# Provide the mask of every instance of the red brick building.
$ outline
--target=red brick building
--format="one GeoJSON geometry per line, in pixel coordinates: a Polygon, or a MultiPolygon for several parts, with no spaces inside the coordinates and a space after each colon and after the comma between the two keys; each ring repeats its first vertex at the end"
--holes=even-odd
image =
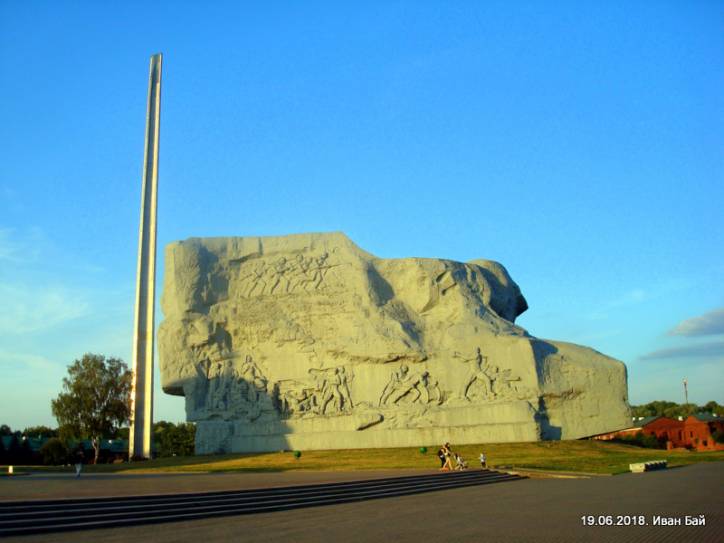
{"type": "Polygon", "coordinates": [[[615,432],[593,436],[596,440],[609,440],[626,437],[632,437],[640,433],[644,435],[652,435],[660,442],[666,444],[667,449],[678,448],[685,448],[699,451],[714,450],[724,450],[724,445],[715,441],[713,434],[718,431],[724,433],[724,418],[706,413],[700,413],[684,418],[674,419],[662,416],[654,417],[642,417],[634,418],[632,427],[615,432]]]}

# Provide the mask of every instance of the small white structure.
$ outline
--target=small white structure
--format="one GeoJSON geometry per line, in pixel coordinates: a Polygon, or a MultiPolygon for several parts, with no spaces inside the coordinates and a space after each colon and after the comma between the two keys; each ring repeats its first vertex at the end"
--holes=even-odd
{"type": "Polygon", "coordinates": [[[650,471],[663,469],[667,468],[667,460],[657,460],[655,461],[651,461],[640,463],[636,463],[630,464],[630,471],[634,473],[641,473],[646,471],[650,471]]]}

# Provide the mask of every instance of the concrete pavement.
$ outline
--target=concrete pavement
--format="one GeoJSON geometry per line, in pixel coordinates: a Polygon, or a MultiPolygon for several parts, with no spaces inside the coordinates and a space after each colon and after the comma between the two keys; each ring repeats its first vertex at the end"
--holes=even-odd
{"type": "MultiPolygon", "coordinates": [[[[446,542],[579,542],[724,542],[724,463],[718,462],[656,472],[585,479],[531,479],[508,484],[448,490],[427,494],[356,503],[245,516],[160,524],[128,528],[54,534],[51,539],[58,542],[101,541],[111,543],[139,539],[167,542],[225,541],[264,542],[282,541],[299,543],[325,541],[377,542],[392,541],[406,543],[439,538],[446,542]],[[643,517],[646,526],[584,526],[581,517],[585,515],[593,515],[597,521],[622,515],[622,520],[643,517]],[[687,515],[695,519],[704,514],[706,524],[702,526],[685,526],[687,515]],[[657,517],[668,522],[681,521],[681,525],[653,525],[657,517]]],[[[9,542],[32,542],[49,541],[48,536],[28,536],[5,539],[9,542]]],[[[271,475],[300,476],[303,472],[282,474],[221,474],[208,477],[247,477],[271,475]]],[[[309,478],[326,476],[306,473],[309,478]]],[[[359,477],[365,473],[345,474],[359,477]]]]}

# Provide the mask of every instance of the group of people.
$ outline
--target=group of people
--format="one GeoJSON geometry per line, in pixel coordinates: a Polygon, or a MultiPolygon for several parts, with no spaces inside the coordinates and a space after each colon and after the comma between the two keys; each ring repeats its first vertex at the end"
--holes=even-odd
{"type": "MultiPolygon", "coordinates": [[[[459,454],[451,450],[450,443],[446,443],[438,450],[437,455],[441,463],[440,471],[460,471],[468,469],[467,463],[465,461],[459,454]],[[453,467],[453,460],[455,461],[455,465],[453,467]]],[[[487,458],[484,452],[481,452],[479,458],[482,469],[487,469],[487,458]]]]}

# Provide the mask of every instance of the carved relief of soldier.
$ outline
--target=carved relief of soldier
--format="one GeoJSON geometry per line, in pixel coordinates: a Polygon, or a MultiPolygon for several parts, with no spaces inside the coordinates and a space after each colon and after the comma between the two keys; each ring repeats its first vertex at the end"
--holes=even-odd
{"type": "Polygon", "coordinates": [[[213,360],[218,360],[228,358],[231,350],[231,336],[221,323],[216,322],[205,316],[203,316],[192,321],[186,341],[195,360],[199,360],[208,364],[213,360]]]}
{"type": "Polygon", "coordinates": [[[273,410],[271,399],[267,393],[267,380],[251,357],[247,355],[239,368],[235,367],[232,360],[219,361],[211,364],[208,372],[205,408],[208,414],[221,414],[225,419],[232,414],[244,414],[248,421],[255,420],[265,411],[273,410]]]}
{"type": "Polygon", "coordinates": [[[354,406],[350,393],[348,384],[352,376],[343,366],[332,368],[320,369],[313,368],[308,371],[312,379],[311,383],[304,383],[296,381],[281,382],[278,391],[278,407],[282,414],[288,416],[302,416],[306,414],[322,415],[335,414],[342,414],[351,412],[354,406]]]}
{"type": "Polygon", "coordinates": [[[487,357],[483,356],[479,346],[473,359],[474,363],[465,382],[462,393],[462,397],[469,400],[480,399],[492,399],[494,396],[492,388],[492,379],[488,374],[486,365],[487,361],[487,357]]]}
{"type": "Polygon", "coordinates": [[[302,416],[306,414],[315,413],[319,413],[319,406],[317,396],[313,387],[287,388],[288,382],[281,382],[277,388],[277,407],[280,413],[287,416],[302,416]]]}
{"type": "Polygon", "coordinates": [[[512,369],[501,370],[497,365],[491,368],[493,387],[493,393],[496,398],[501,399],[524,399],[532,394],[526,388],[522,386],[520,377],[512,376],[512,369]]]}
{"type": "Polygon", "coordinates": [[[416,403],[427,404],[433,401],[440,404],[442,401],[442,396],[437,381],[433,381],[428,371],[416,372],[410,372],[408,366],[404,364],[397,371],[392,373],[390,379],[384,389],[379,401],[379,406],[388,406],[400,404],[412,404],[416,403]]]}
{"type": "Polygon", "coordinates": [[[225,361],[219,361],[212,364],[209,369],[208,380],[208,386],[206,398],[206,410],[228,410],[228,402],[233,376],[232,360],[225,361]]]}
{"type": "MultiPolygon", "coordinates": [[[[465,362],[475,361],[466,378],[460,396],[469,401],[479,400],[508,399],[525,396],[525,391],[519,387],[520,377],[513,377],[510,369],[503,370],[488,363],[488,358],[482,355],[479,346],[473,358],[464,359],[465,362]]],[[[454,356],[460,356],[457,352],[454,356]]]]}
{"type": "Polygon", "coordinates": [[[280,257],[274,260],[259,260],[251,266],[244,267],[240,273],[241,277],[241,285],[239,291],[240,297],[249,298],[269,294],[291,293],[302,290],[306,292],[319,289],[323,283],[327,272],[331,267],[328,262],[328,253],[324,252],[319,255],[306,257],[303,253],[298,253],[294,260],[289,260],[285,257],[280,257]]]}

